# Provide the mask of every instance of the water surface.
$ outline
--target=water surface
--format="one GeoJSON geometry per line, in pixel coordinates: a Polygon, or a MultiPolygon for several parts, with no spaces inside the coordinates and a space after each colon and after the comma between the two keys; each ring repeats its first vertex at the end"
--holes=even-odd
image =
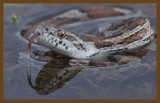
{"type": "MultiPolygon", "coordinates": [[[[26,70],[32,68],[32,81],[34,85],[35,83],[36,77],[41,70],[45,68],[44,65],[48,65],[47,63],[34,60],[30,59],[27,50],[27,42],[20,37],[19,34],[20,28],[18,29],[12,22],[11,18],[11,14],[14,13],[19,17],[20,27],[22,28],[33,22],[37,22],[53,16],[60,12],[73,8],[76,8],[89,5],[90,4],[70,4],[66,5],[62,4],[17,4],[5,4],[4,7],[4,98],[7,99],[155,99],[156,97],[156,39],[152,44],[149,52],[145,56],[134,62],[118,66],[117,65],[108,67],[71,67],[66,65],[62,68],[69,68],[74,70],[79,68],[79,70],[73,77],[69,79],[69,81],[62,85],[62,87],[48,94],[44,95],[37,92],[32,88],[30,86],[27,80],[27,74],[26,70]]],[[[124,4],[120,5],[116,4],[99,4],[102,5],[114,5],[131,7],[141,11],[144,14],[150,19],[155,29],[156,27],[156,5],[152,4],[124,4]]],[[[50,67],[51,71],[52,70],[57,67],[50,67]]]]}

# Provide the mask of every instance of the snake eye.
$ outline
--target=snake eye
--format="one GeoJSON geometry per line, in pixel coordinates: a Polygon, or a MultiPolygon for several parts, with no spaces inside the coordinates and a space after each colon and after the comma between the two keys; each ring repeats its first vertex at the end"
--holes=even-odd
{"type": "Polygon", "coordinates": [[[64,30],[58,30],[57,35],[58,33],[58,36],[62,38],[63,36],[64,38],[66,34],[64,30]]]}

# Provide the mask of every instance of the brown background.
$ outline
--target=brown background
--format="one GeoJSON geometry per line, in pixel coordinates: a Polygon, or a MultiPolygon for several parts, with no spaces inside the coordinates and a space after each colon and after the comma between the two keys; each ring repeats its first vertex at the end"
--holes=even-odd
{"type": "Polygon", "coordinates": [[[73,0],[52,0],[54,1],[48,0],[15,0],[1,0],[0,9],[1,14],[0,19],[1,19],[1,23],[0,28],[1,26],[1,32],[0,36],[1,36],[0,44],[1,48],[0,53],[1,53],[0,57],[1,65],[0,71],[1,75],[0,79],[0,92],[1,90],[0,97],[0,103],[6,103],[11,102],[16,103],[33,102],[41,103],[43,102],[48,103],[46,102],[54,103],[52,102],[58,103],[56,102],[65,103],[63,102],[68,103],[82,102],[84,103],[88,102],[95,103],[104,103],[108,102],[119,103],[129,103],[133,102],[140,103],[144,102],[145,103],[154,103],[154,102],[158,103],[158,102],[160,103],[160,92],[159,87],[160,89],[159,83],[160,85],[159,78],[160,78],[159,71],[159,65],[158,65],[160,60],[159,59],[159,41],[158,41],[159,37],[159,31],[160,26],[158,22],[160,17],[158,11],[160,11],[160,7],[159,0],[126,0],[82,0],[77,1],[73,0]],[[157,43],[158,43],[157,46],[157,99],[155,100],[3,100],[3,15],[3,4],[6,3],[156,3],[157,5],[157,43]]]}

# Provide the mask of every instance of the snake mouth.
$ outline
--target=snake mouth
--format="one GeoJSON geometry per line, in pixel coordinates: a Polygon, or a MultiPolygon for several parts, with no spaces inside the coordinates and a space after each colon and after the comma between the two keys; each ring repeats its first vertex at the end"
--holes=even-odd
{"type": "Polygon", "coordinates": [[[39,33],[36,33],[32,35],[28,43],[28,48],[30,55],[31,53],[32,47],[31,49],[32,45],[32,44],[34,40],[34,39],[40,35],[39,33]]]}

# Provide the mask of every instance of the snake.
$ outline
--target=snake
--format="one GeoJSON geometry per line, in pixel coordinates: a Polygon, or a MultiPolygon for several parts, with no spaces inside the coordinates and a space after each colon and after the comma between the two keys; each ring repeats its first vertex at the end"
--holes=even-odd
{"type": "MultiPolygon", "coordinates": [[[[92,6],[88,7],[84,7],[77,9],[72,9],[68,11],[59,14],[59,15],[55,16],[51,19],[44,21],[29,27],[22,30],[21,33],[28,41],[28,47],[32,58],[39,60],[35,55],[40,55],[40,53],[36,52],[32,53],[32,43],[45,47],[50,50],[53,56],[52,58],[57,58],[55,57],[62,56],[66,57],[71,58],[71,63],[76,65],[77,61],[85,60],[84,65],[88,60],[91,65],[90,61],[121,61],[120,57],[124,58],[124,55],[135,56],[143,54],[147,49],[150,43],[154,40],[155,34],[154,30],[151,25],[150,20],[146,17],[142,16],[134,17],[135,16],[125,19],[119,20],[109,24],[105,24],[95,30],[90,34],[84,35],[73,32],[61,27],[61,25],[74,23],[81,21],[86,22],[89,20],[95,20],[98,18],[103,18],[107,16],[116,17],[118,18],[119,15],[128,16],[126,15],[131,15],[132,11],[130,10],[126,11],[126,8],[116,8],[104,6],[92,6]]],[[[41,52],[41,56],[46,54],[41,52]]]]}
{"type": "MultiPolygon", "coordinates": [[[[134,16],[137,14],[128,17],[126,16],[131,15],[135,12],[132,10],[127,8],[123,8],[103,6],[90,6],[88,7],[84,7],[77,9],[72,9],[61,13],[51,18],[44,21],[40,22],[21,30],[21,34],[24,38],[28,40],[28,47],[30,55],[33,59],[39,60],[43,59],[44,61],[49,59],[49,63],[46,64],[39,73],[37,77],[35,83],[36,81],[35,87],[31,81],[31,76],[28,72],[28,81],[30,86],[37,91],[40,95],[46,95],[64,86],[66,82],[71,79],[81,71],[82,67],[71,67],[67,64],[74,65],[94,65],[99,66],[97,65],[104,66],[113,65],[119,63],[125,63],[129,61],[128,57],[140,57],[146,54],[148,47],[155,38],[155,32],[151,24],[149,19],[144,16],[134,16]],[[104,20],[110,18],[116,18],[111,20],[112,23],[104,23],[99,27],[95,28],[90,34],[81,34],[73,32],[60,26],[68,24],[73,27],[77,25],[81,24],[81,22],[85,23],[103,19],[104,20]],[[32,45],[33,43],[40,46],[46,47],[49,51],[45,52],[41,52],[38,50],[32,51],[32,45]],[[46,60],[44,58],[47,56],[46,60]]],[[[89,28],[87,24],[87,26],[83,28],[89,28]]]]}

